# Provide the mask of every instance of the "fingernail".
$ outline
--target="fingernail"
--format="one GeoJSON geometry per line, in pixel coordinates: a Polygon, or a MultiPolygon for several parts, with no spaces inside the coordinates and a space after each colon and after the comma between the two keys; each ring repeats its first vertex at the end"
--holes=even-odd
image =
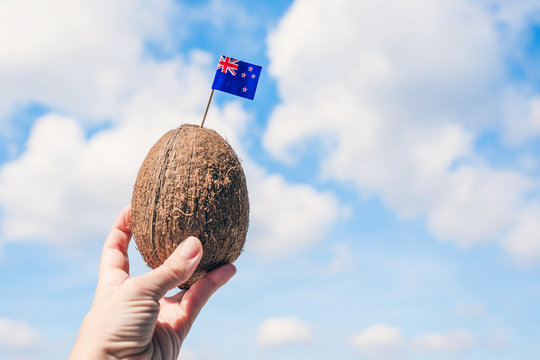
{"type": "Polygon", "coordinates": [[[196,238],[191,236],[184,240],[180,245],[180,254],[185,258],[189,260],[193,259],[197,256],[199,252],[199,248],[198,244],[199,240],[196,238]]]}

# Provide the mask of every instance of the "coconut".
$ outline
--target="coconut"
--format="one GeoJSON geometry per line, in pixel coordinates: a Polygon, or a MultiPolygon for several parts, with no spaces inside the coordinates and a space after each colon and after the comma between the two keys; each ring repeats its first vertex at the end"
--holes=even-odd
{"type": "Polygon", "coordinates": [[[198,236],[203,246],[203,256],[193,275],[179,288],[187,289],[207,272],[221,265],[234,262],[242,252],[248,227],[249,209],[248,194],[244,173],[239,160],[232,148],[222,137],[212,130],[193,125],[184,124],[179,127],[164,134],[150,150],[139,171],[134,187],[132,201],[131,224],[137,248],[145,261],[152,269],[162,264],[181,242],[190,236],[198,236]]]}

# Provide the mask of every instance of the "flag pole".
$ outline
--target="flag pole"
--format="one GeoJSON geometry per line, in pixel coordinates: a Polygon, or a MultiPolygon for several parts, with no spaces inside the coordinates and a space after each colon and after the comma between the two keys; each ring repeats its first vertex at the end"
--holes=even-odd
{"type": "Polygon", "coordinates": [[[206,104],[206,109],[205,109],[201,124],[200,125],[201,129],[203,127],[207,114],[213,96],[214,90],[215,89],[211,89],[211,90],[207,105],[206,104]]]}

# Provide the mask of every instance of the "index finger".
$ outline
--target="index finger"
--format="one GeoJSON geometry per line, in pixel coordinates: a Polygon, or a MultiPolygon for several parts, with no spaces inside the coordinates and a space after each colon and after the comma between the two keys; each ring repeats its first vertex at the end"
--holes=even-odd
{"type": "Polygon", "coordinates": [[[106,282],[110,284],[120,284],[129,277],[129,271],[128,248],[132,233],[130,223],[130,218],[131,206],[127,205],[121,212],[115,222],[104,244],[101,259],[99,274],[99,282],[106,282]]]}

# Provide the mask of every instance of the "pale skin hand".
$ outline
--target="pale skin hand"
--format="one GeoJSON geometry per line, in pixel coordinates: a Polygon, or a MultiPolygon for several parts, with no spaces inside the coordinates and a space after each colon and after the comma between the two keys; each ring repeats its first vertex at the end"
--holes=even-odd
{"type": "Polygon", "coordinates": [[[234,275],[237,269],[231,264],[222,266],[207,274],[193,285],[189,290],[180,292],[172,297],[164,297],[167,292],[187,280],[194,271],[202,256],[202,247],[200,241],[193,237],[187,238],[161,266],[145,274],[135,277],[129,277],[128,245],[131,238],[130,221],[130,208],[126,207],[116,221],[104,245],[101,260],[98,283],[92,307],[84,319],[75,345],[69,358],[70,360],[87,359],[178,359],[181,345],[196,317],[211,295],[234,275]]]}

